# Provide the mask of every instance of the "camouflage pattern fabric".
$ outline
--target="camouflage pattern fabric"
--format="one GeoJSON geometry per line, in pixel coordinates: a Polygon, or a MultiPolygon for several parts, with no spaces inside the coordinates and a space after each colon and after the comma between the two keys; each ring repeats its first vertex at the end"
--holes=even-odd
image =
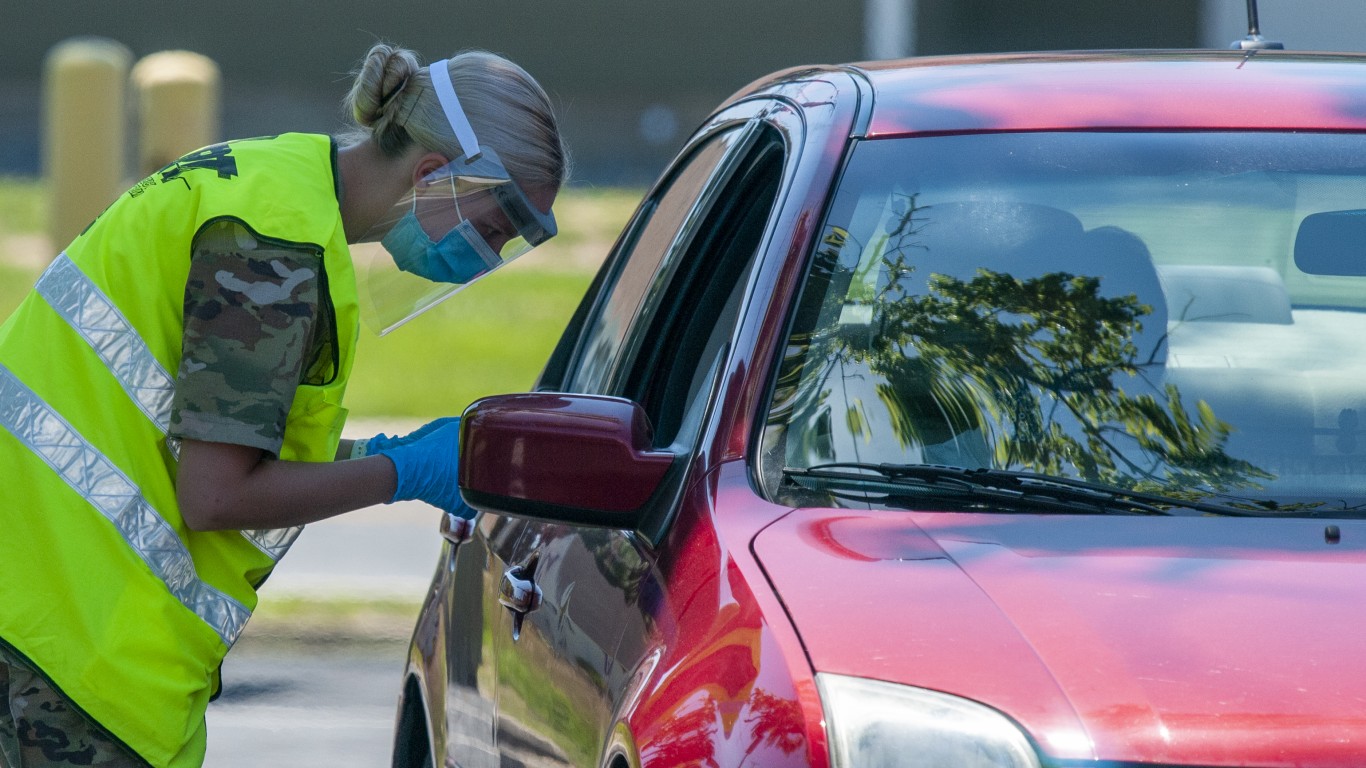
{"type": "Polygon", "coordinates": [[[32,768],[44,766],[95,766],[105,768],[146,768],[147,763],[136,757],[75,709],[38,674],[24,662],[10,656],[0,648],[0,765],[4,768],[32,768]]]}
{"type": "Polygon", "coordinates": [[[185,294],[183,354],[178,373],[170,427],[172,437],[245,445],[277,454],[282,444],[285,423],[296,389],[303,379],[327,375],[335,337],[327,311],[320,311],[320,296],[327,299],[321,254],[309,247],[259,239],[240,222],[227,220],[213,223],[196,237],[185,294]]]}

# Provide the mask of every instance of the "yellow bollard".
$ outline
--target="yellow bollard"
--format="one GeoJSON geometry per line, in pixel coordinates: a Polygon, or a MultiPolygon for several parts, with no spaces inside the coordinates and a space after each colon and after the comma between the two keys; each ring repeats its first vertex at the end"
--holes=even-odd
{"type": "Polygon", "coordinates": [[[125,91],[132,55],[126,46],[103,37],[71,38],[52,47],[44,62],[44,171],[51,195],[50,236],[55,250],[63,248],[118,196],[126,180],[126,134],[125,91]]]}
{"type": "Polygon", "coordinates": [[[219,141],[220,99],[220,77],[217,65],[208,57],[188,51],[174,50],[154,53],[144,57],[133,66],[132,77],[139,120],[138,155],[138,176],[143,177],[165,166],[193,150],[219,141]]]}

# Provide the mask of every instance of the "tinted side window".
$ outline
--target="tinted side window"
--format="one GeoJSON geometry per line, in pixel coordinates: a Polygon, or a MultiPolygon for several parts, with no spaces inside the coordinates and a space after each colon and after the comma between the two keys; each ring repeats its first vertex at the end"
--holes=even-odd
{"type": "Polygon", "coordinates": [[[689,224],[696,221],[699,204],[717,184],[729,161],[751,132],[739,127],[718,135],[699,148],[647,204],[650,212],[646,221],[637,227],[639,234],[615,260],[614,269],[580,337],[576,358],[563,388],[568,391],[604,394],[611,393],[613,376],[623,355],[628,332],[652,288],[667,278],[687,237],[689,224]]]}
{"type": "Polygon", "coordinates": [[[629,366],[620,378],[619,393],[642,404],[655,429],[655,445],[664,448],[679,439],[688,442],[697,431],[688,427],[700,421],[715,377],[737,324],[746,285],[776,198],[783,165],[783,144],[774,134],[764,134],[744,155],[696,227],[667,283],[660,282],[647,301],[648,310],[633,328],[626,347],[635,350],[629,366]]]}

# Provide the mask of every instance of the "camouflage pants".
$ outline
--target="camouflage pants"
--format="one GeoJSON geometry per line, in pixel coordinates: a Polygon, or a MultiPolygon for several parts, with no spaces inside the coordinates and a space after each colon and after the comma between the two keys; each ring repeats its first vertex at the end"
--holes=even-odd
{"type": "Polygon", "coordinates": [[[32,768],[44,766],[98,766],[112,768],[145,768],[145,762],[131,755],[79,712],[68,706],[64,699],[24,662],[10,656],[0,647],[0,768],[32,768]]]}

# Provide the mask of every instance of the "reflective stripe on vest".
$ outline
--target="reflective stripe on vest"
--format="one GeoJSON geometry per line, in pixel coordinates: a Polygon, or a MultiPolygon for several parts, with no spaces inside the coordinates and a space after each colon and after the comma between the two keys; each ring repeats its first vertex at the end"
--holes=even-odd
{"type": "MultiPolygon", "coordinates": [[[[174,388],[174,379],[152,354],[144,341],[114,304],[63,252],[52,263],[34,286],[51,307],[89,344],[131,399],[164,435],[168,432],[174,388]]],[[[299,527],[242,531],[242,535],[273,560],[279,561],[303,529],[299,527]]]]}
{"type": "MultiPolygon", "coordinates": [[[[334,460],[347,412],[342,403],[357,343],[359,298],[337,197],[338,175],[333,141],[324,135],[286,134],[204,148],[154,173],[114,200],[87,231],[64,249],[67,257],[0,327],[0,373],[8,377],[0,394],[1,477],[9,481],[8,535],[0,539],[0,560],[7,568],[0,600],[0,637],[48,676],[64,695],[147,762],[160,768],[200,768],[207,747],[204,715],[230,643],[241,640],[247,611],[257,606],[259,585],[272,573],[273,558],[237,530],[195,531],[187,525],[176,497],[177,474],[185,478],[159,427],[169,419],[169,434],[178,434],[180,375],[184,330],[181,310],[197,234],[218,220],[236,221],[264,242],[295,245],[320,257],[318,300],[330,302],[335,334],[335,378],[318,386],[300,382],[287,415],[279,460],[319,463],[334,460]],[[129,361],[149,353],[173,385],[170,411],[147,394],[146,369],[129,361]],[[126,328],[111,333],[105,317],[126,328]]],[[[275,541],[258,537],[266,549],[277,551],[275,541]]]]}
{"type": "Polygon", "coordinates": [[[80,270],[63,251],[37,281],[35,288],[52,307],[94,350],[137,406],[165,433],[168,428],[174,385],[173,378],[151,353],[146,344],[114,305],[80,270]]]}
{"type": "Polygon", "coordinates": [[[7,368],[0,363],[0,424],[43,460],[76,492],[112,522],[126,543],[166,585],[171,594],[206,623],[230,646],[236,641],[251,614],[241,603],[199,580],[190,554],[171,526],[150,505],[134,483],[7,368]]]}

